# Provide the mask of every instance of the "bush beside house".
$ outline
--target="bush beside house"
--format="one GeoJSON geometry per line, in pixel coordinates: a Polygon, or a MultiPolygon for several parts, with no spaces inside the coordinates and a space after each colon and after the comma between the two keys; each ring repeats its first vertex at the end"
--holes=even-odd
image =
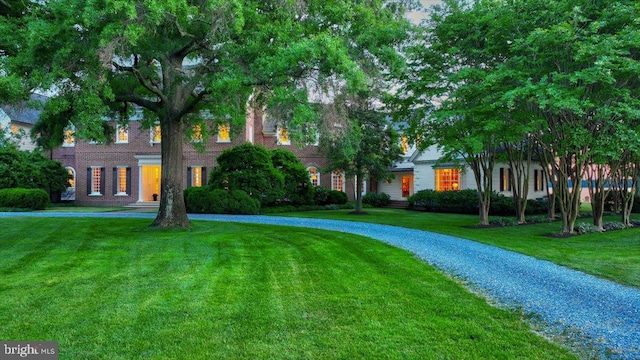
{"type": "Polygon", "coordinates": [[[45,191],[41,189],[8,188],[0,189],[0,207],[25,209],[44,210],[49,203],[49,194],[45,191]]]}
{"type": "MultiPolygon", "coordinates": [[[[465,214],[478,214],[478,198],[476,190],[441,191],[429,190],[421,190],[408,198],[409,206],[411,209],[432,212],[454,213],[465,214]]],[[[515,212],[515,206],[512,198],[501,195],[494,192],[491,198],[490,214],[500,216],[512,216],[515,212]]],[[[534,214],[545,214],[547,211],[548,202],[540,200],[528,200],[526,213],[529,215],[534,214]]]]}

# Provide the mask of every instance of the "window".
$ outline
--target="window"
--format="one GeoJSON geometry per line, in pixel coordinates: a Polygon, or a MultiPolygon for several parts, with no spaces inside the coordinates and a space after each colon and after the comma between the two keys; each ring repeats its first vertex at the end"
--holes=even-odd
{"type": "Polygon", "coordinates": [[[70,178],[68,181],[68,185],[66,191],[62,192],[61,195],[61,200],[64,201],[70,201],[75,200],[75,193],[76,187],[75,189],[76,181],[76,175],[75,170],[71,167],[67,167],[65,168],[70,176],[70,178]]]}
{"type": "Polygon", "coordinates": [[[192,132],[191,138],[193,142],[201,142],[203,138],[201,125],[194,125],[192,132]]]}
{"type": "Polygon", "coordinates": [[[543,170],[534,170],[534,191],[541,191],[545,190],[544,185],[544,175],[543,170]]]}
{"type": "Polygon", "coordinates": [[[500,168],[500,191],[510,191],[512,190],[511,185],[511,169],[507,168],[500,168]]]}
{"type": "Polygon", "coordinates": [[[332,181],[331,186],[331,190],[344,191],[345,191],[344,184],[344,175],[342,171],[338,170],[332,172],[332,176],[331,177],[332,181]]]}
{"type": "Polygon", "coordinates": [[[402,197],[405,198],[411,195],[411,178],[408,176],[402,176],[401,181],[402,197]]]}
{"type": "Polygon", "coordinates": [[[13,134],[17,134],[19,130],[18,126],[14,125],[11,126],[11,131],[13,134]]]}
{"type": "Polygon", "coordinates": [[[277,137],[278,139],[277,144],[280,145],[290,145],[291,143],[290,141],[288,129],[284,128],[278,127],[277,132],[277,137]]]}
{"type": "Polygon", "coordinates": [[[403,154],[407,154],[409,150],[409,145],[407,136],[403,135],[401,138],[401,146],[403,153],[403,154]]]}
{"type": "Polygon", "coordinates": [[[230,127],[228,124],[218,125],[218,135],[217,142],[230,142],[230,127]]]}
{"type": "Polygon", "coordinates": [[[116,128],[116,143],[128,143],[129,138],[128,137],[129,133],[127,125],[117,125],[116,128]]]}
{"type": "Polygon", "coordinates": [[[315,167],[309,167],[307,168],[309,175],[310,181],[313,186],[319,186],[320,184],[320,174],[317,168],[315,167]]]}
{"type": "Polygon", "coordinates": [[[199,166],[187,167],[187,187],[201,187],[207,183],[206,176],[206,167],[199,166]]]}
{"type": "Polygon", "coordinates": [[[118,196],[127,195],[131,193],[130,189],[131,177],[131,168],[123,166],[119,167],[113,168],[113,188],[114,194],[118,196]]]}
{"type": "Polygon", "coordinates": [[[459,190],[460,184],[460,169],[436,169],[435,173],[436,175],[436,191],[442,191],[459,190]]]}
{"type": "Polygon", "coordinates": [[[66,128],[64,131],[64,137],[62,146],[65,147],[74,147],[75,145],[75,130],[72,128],[66,128]]]}
{"type": "Polygon", "coordinates": [[[99,196],[104,194],[104,168],[95,166],[87,169],[87,194],[93,196],[99,196]]]}
{"type": "Polygon", "coordinates": [[[161,129],[160,125],[155,125],[150,129],[151,143],[160,143],[161,141],[161,129]]]}

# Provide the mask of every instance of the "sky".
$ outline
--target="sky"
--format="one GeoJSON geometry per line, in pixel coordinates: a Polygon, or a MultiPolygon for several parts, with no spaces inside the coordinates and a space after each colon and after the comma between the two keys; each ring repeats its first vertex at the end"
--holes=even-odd
{"type": "MultiPolygon", "coordinates": [[[[409,18],[416,23],[419,23],[421,19],[422,19],[426,16],[422,13],[418,12],[414,12],[409,14],[409,18]]],[[[440,0],[420,0],[420,2],[423,8],[426,9],[435,4],[437,4],[441,2],[440,0]]]]}

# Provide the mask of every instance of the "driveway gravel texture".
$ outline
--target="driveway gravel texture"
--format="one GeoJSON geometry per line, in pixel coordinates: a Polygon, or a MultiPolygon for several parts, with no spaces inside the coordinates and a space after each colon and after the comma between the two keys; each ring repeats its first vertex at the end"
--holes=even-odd
{"type": "MultiPolygon", "coordinates": [[[[409,251],[425,262],[462,281],[468,289],[485,297],[494,305],[523,312],[535,320],[535,327],[550,337],[560,336],[568,343],[580,349],[590,349],[589,357],[608,359],[640,359],[640,289],[621,285],[539,259],[476,242],[435,233],[392,226],[346,221],[265,216],[215,215],[192,214],[189,219],[198,220],[290,226],[321,229],[366,236],[409,251]]],[[[78,217],[110,217],[155,218],[155,213],[41,213],[0,213],[0,217],[19,216],[78,217]]]]}

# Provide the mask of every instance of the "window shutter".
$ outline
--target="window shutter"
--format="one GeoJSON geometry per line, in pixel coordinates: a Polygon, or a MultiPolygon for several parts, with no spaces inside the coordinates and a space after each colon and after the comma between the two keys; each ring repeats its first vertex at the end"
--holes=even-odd
{"type": "Polygon", "coordinates": [[[92,188],[91,186],[92,184],[92,171],[91,167],[88,167],[87,170],[86,185],[87,195],[90,195],[92,191],[91,192],[92,188]]]}
{"type": "Polygon", "coordinates": [[[191,187],[192,185],[192,167],[187,167],[187,187],[191,187]]]}
{"type": "Polygon", "coordinates": [[[103,196],[105,193],[105,167],[101,167],[100,170],[100,192],[103,196]]]}
{"type": "Polygon", "coordinates": [[[202,185],[205,186],[207,185],[207,180],[206,167],[202,167],[202,172],[201,170],[202,176],[202,185]]]}
{"type": "Polygon", "coordinates": [[[505,168],[500,168],[500,191],[505,191],[505,172],[505,168]]]}
{"type": "Polygon", "coordinates": [[[118,172],[116,167],[114,167],[113,170],[113,193],[114,195],[118,193],[118,172]]]}
{"type": "Polygon", "coordinates": [[[126,170],[126,193],[129,195],[131,195],[131,167],[127,167],[126,170]]]}

